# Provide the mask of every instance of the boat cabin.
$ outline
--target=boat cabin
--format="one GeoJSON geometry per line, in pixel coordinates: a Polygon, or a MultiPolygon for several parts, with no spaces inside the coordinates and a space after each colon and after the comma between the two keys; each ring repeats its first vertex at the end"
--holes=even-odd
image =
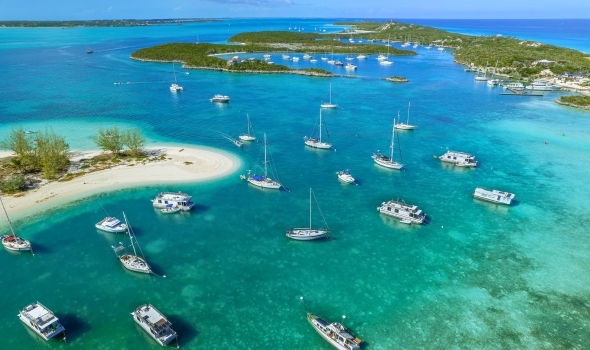
{"type": "Polygon", "coordinates": [[[179,191],[178,193],[172,192],[164,192],[157,195],[155,199],[152,200],[153,206],[161,209],[166,208],[170,203],[173,206],[179,206],[183,210],[187,211],[192,209],[194,207],[195,203],[191,201],[192,197],[186,194],[179,191]]]}
{"type": "Polygon", "coordinates": [[[472,155],[467,153],[454,151],[447,151],[447,152],[438,158],[442,161],[455,164],[462,163],[462,164],[477,165],[477,161],[475,161],[475,157],[472,155]]]}

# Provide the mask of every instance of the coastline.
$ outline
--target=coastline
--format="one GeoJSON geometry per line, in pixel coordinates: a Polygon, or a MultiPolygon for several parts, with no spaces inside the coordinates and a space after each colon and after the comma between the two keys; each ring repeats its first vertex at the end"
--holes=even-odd
{"type": "MultiPolygon", "coordinates": [[[[165,146],[145,148],[146,150],[166,155],[166,159],[161,161],[116,165],[110,168],[84,174],[67,181],[53,181],[27,191],[23,196],[3,196],[3,200],[10,217],[13,221],[36,215],[51,209],[98,194],[157,184],[172,184],[202,182],[227,176],[238,169],[240,162],[221,153],[198,147],[174,147],[165,146]]],[[[101,153],[96,151],[77,152],[72,161],[95,156],[101,153]]],[[[10,156],[12,152],[0,151],[0,156],[10,156]]]]}
{"type": "Polygon", "coordinates": [[[564,102],[558,99],[557,98],[554,102],[561,105],[568,106],[574,108],[590,111],[590,106],[582,106],[567,102],[564,102]]]}

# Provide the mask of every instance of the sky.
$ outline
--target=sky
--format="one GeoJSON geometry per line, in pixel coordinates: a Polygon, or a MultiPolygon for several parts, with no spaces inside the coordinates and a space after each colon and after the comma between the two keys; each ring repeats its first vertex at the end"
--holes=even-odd
{"type": "Polygon", "coordinates": [[[105,19],[206,18],[249,17],[299,17],[334,18],[386,18],[481,19],[590,18],[590,0],[562,0],[558,1],[540,0],[496,0],[492,1],[464,0],[409,0],[403,1],[393,0],[202,0],[23,0],[0,0],[0,20],[80,20],[105,19]]]}

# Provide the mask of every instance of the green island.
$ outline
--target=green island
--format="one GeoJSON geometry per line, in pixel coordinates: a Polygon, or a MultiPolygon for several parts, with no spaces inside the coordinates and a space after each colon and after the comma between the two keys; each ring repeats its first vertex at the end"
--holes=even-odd
{"type": "Polygon", "coordinates": [[[588,110],[590,110],[590,96],[561,96],[560,99],[554,101],[559,104],[577,108],[588,110]]]}
{"type": "Polygon", "coordinates": [[[492,72],[497,65],[497,72],[502,75],[517,79],[539,76],[542,71],[549,69],[554,74],[560,74],[568,72],[590,72],[590,56],[575,50],[544,44],[539,42],[520,40],[514,37],[492,36],[473,36],[455,33],[431,27],[390,21],[386,22],[369,22],[336,22],[335,25],[349,25],[354,28],[349,31],[344,32],[340,35],[348,35],[369,40],[388,40],[400,42],[412,42],[454,49],[452,53],[457,63],[484,71],[492,72]]]}
{"type": "Polygon", "coordinates": [[[181,25],[184,23],[201,22],[212,22],[223,21],[219,19],[149,19],[145,20],[125,19],[121,19],[117,20],[76,20],[54,21],[0,21],[0,27],[60,27],[64,28],[83,27],[124,27],[143,26],[164,25],[168,25],[172,24],[181,25]]]}
{"type": "Polygon", "coordinates": [[[397,83],[402,82],[408,82],[408,79],[404,77],[400,76],[394,76],[386,78],[382,79],[384,80],[397,83]]]}

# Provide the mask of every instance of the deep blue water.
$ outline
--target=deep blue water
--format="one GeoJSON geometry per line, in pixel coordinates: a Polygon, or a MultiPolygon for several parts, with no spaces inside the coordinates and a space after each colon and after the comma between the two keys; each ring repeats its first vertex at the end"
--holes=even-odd
{"type": "MultiPolygon", "coordinates": [[[[5,327],[4,348],[159,348],[132,321],[129,313],[141,303],[150,302],[170,317],[180,335],[180,346],[187,349],[330,349],[307,323],[299,297],[305,296],[307,308],[333,321],[347,315],[345,324],[367,343],[366,349],[429,348],[531,349],[584,348],[588,341],[590,276],[588,255],[590,220],[587,182],[590,122],[587,112],[562,107],[552,102],[562,93],[551,93],[541,98],[501,97],[499,89],[477,83],[454,62],[449,51],[419,49],[416,57],[393,57],[394,66],[381,67],[373,56],[359,64],[354,78],[317,78],[283,75],[251,75],[177,69],[183,94],[171,94],[172,65],[130,61],[129,54],[138,48],[173,41],[223,42],[236,32],[294,27],[335,29],[329,20],[233,20],[223,22],[138,28],[0,29],[0,135],[19,125],[31,130],[49,127],[65,135],[74,149],[94,149],[91,138],[99,126],[141,127],[152,144],[204,145],[232,153],[242,161],[240,171],[218,181],[170,186],[163,185],[104,194],[17,222],[17,230],[33,242],[37,257],[0,253],[5,289],[0,300],[0,321],[5,327]],[[96,232],[93,225],[104,216],[100,204],[117,216],[125,209],[149,261],[166,279],[127,273],[117,262],[110,246],[125,238],[96,232]],[[278,176],[291,192],[260,191],[239,180],[238,175],[262,162],[259,142],[238,149],[219,134],[237,135],[246,128],[246,112],[250,115],[257,137],[266,132],[278,176]],[[68,345],[46,344],[26,330],[15,316],[20,308],[37,299],[55,311],[68,329],[68,345]],[[391,124],[399,109],[404,117],[408,102],[412,103],[411,120],[419,129],[398,134],[406,172],[388,171],[373,164],[371,153],[388,147],[391,124]],[[335,240],[296,243],[284,237],[284,228],[303,225],[308,221],[308,190],[312,186],[335,240]],[[431,222],[423,227],[406,226],[378,214],[375,208],[383,201],[399,197],[425,210],[431,222]],[[327,100],[330,82],[340,109],[323,113],[336,151],[316,151],[304,148],[303,137],[314,131],[321,102],[327,100]],[[163,189],[189,191],[198,204],[194,212],[164,217],[152,209],[149,200],[163,189]],[[449,148],[474,153],[482,165],[476,169],[457,169],[440,164],[434,157],[449,148]],[[477,185],[516,193],[517,203],[509,208],[475,201],[471,195],[477,185]],[[334,172],[348,168],[360,182],[360,187],[339,183],[334,172]],[[233,102],[222,107],[207,101],[215,92],[230,95],[233,102]],[[394,84],[380,79],[394,75],[408,76],[409,84],[394,84]],[[91,56],[85,53],[87,45],[96,51],[91,56]]],[[[312,66],[308,61],[284,62],[275,53],[273,61],[299,67],[312,66]]],[[[346,75],[343,69],[320,62],[316,65],[346,75]]],[[[548,35],[543,42],[561,39],[548,35]]]]}

